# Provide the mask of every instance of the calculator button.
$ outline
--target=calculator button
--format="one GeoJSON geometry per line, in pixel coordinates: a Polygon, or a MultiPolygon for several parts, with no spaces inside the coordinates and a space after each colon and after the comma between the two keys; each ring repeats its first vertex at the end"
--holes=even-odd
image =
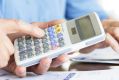
{"type": "Polygon", "coordinates": [[[64,47],[64,42],[62,42],[60,43],[59,44],[60,47],[64,47]]]}
{"type": "Polygon", "coordinates": [[[23,41],[19,41],[18,44],[19,46],[24,45],[24,42],[23,41]]]}
{"type": "Polygon", "coordinates": [[[19,54],[20,60],[21,61],[25,60],[26,58],[25,52],[24,54],[20,52],[19,54]]]}
{"type": "Polygon", "coordinates": [[[56,45],[56,41],[55,40],[51,40],[51,45],[56,45]]]}
{"type": "Polygon", "coordinates": [[[49,51],[49,48],[47,47],[45,47],[43,51],[45,53],[49,51]]]}
{"type": "Polygon", "coordinates": [[[35,52],[36,56],[42,54],[42,51],[38,50],[40,51],[37,51],[35,52]]]}
{"type": "Polygon", "coordinates": [[[30,58],[34,56],[34,54],[30,52],[28,52],[27,55],[28,58],[30,58]]]}
{"type": "Polygon", "coordinates": [[[60,33],[62,30],[62,28],[60,24],[56,25],[55,24],[55,29],[56,33],[60,33]]]}
{"type": "Polygon", "coordinates": [[[40,46],[40,43],[34,43],[34,46],[40,46]]]}
{"type": "Polygon", "coordinates": [[[59,38],[63,38],[63,34],[62,33],[58,33],[57,36],[59,38]]]}
{"type": "Polygon", "coordinates": [[[40,39],[36,38],[32,39],[35,41],[33,41],[35,46],[39,46],[40,44],[40,39]]]}
{"type": "Polygon", "coordinates": [[[54,31],[54,28],[52,27],[50,27],[46,30],[48,30],[48,32],[54,31]]]}
{"type": "Polygon", "coordinates": [[[43,38],[42,41],[42,43],[44,43],[48,42],[48,39],[47,38],[43,38]]]}
{"type": "Polygon", "coordinates": [[[49,32],[48,35],[51,36],[55,34],[54,32],[49,32]]]}
{"type": "Polygon", "coordinates": [[[28,50],[33,48],[30,46],[26,46],[26,50],[27,48],[28,50]]]}
{"type": "Polygon", "coordinates": [[[59,38],[58,40],[59,42],[59,46],[62,47],[66,44],[64,44],[64,39],[63,38],[59,38]]]}
{"type": "Polygon", "coordinates": [[[45,54],[48,50],[49,52],[49,44],[47,43],[43,43],[43,51],[45,54]]]}
{"type": "Polygon", "coordinates": [[[30,57],[34,56],[32,47],[31,49],[27,49],[26,52],[28,58],[32,58],[30,57]]]}
{"type": "Polygon", "coordinates": [[[55,38],[55,35],[51,35],[49,36],[50,38],[51,39],[55,38]]]}
{"type": "Polygon", "coordinates": [[[22,55],[21,57],[20,55],[20,61],[22,61],[26,59],[26,56],[22,55]]]}
{"type": "Polygon", "coordinates": [[[56,42],[51,42],[52,51],[53,50],[55,49],[58,48],[58,43],[56,42]]]}
{"type": "Polygon", "coordinates": [[[43,48],[45,48],[49,47],[49,44],[47,43],[43,43],[43,48]]]}
{"type": "Polygon", "coordinates": [[[40,44],[40,41],[34,41],[34,45],[36,46],[40,44]]]}
{"type": "Polygon", "coordinates": [[[36,46],[35,49],[36,52],[41,50],[41,47],[40,46],[36,46]]]}
{"type": "Polygon", "coordinates": [[[28,50],[27,48],[26,53],[28,52],[32,53],[33,51],[33,49],[31,48],[29,49],[28,50]]]}
{"type": "Polygon", "coordinates": [[[17,39],[19,43],[20,42],[24,40],[24,39],[22,37],[17,39]]]}
{"type": "Polygon", "coordinates": [[[26,42],[26,44],[32,43],[32,40],[31,39],[27,39],[26,42]]]}
{"type": "Polygon", "coordinates": [[[26,50],[22,51],[20,51],[19,54],[26,54],[26,50]]]}
{"type": "Polygon", "coordinates": [[[59,38],[58,41],[60,42],[64,42],[64,39],[63,38],[59,38]]]}
{"type": "Polygon", "coordinates": [[[32,45],[32,43],[26,43],[26,47],[27,46],[31,47],[32,45]]]}
{"type": "Polygon", "coordinates": [[[56,30],[56,33],[60,33],[62,30],[61,26],[60,28],[59,26],[56,30]]]}
{"type": "Polygon", "coordinates": [[[23,46],[19,46],[19,51],[24,51],[25,49],[25,47],[23,46]]]}
{"type": "Polygon", "coordinates": [[[50,38],[50,42],[52,42],[56,41],[56,37],[54,35],[54,38],[50,38]]]}

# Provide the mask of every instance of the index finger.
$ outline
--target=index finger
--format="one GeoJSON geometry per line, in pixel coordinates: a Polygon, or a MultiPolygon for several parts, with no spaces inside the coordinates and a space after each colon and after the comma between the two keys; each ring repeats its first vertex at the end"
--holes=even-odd
{"type": "Polygon", "coordinates": [[[63,23],[64,22],[66,21],[63,19],[59,19],[61,20],[55,20],[48,22],[34,22],[31,24],[35,25],[40,28],[44,28],[42,29],[46,28],[59,24],[63,23]]]}

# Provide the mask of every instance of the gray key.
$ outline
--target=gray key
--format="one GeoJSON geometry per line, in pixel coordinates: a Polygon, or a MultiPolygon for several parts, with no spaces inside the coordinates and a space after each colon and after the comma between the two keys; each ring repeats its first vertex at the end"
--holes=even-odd
{"type": "Polygon", "coordinates": [[[49,48],[47,47],[43,49],[44,54],[45,53],[49,51],[49,48]]]}
{"type": "Polygon", "coordinates": [[[33,53],[33,49],[31,48],[30,48],[26,50],[26,53],[33,53]]]}
{"type": "Polygon", "coordinates": [[[64,45],[64,42],[60,42],[59,45],[60,47],[64,47],[65,43],[64,45]]]}
{"type": "Polygon", "coordinates": [[[34,41],[34,45],[37,46],[40,44],[40,41],[34,41]]]}
{"type": "Polygon", "coordinates": [[[20,61],[22,61],[26,59],[26,55],[21,54],[19,55],[20,57],[20,61]]]}
{"type": "Polygon", "coordinates": [[[64,39],[63,38],[59,38],[58,41],[60,42],[64,42],[64,39]]]}
{"type": "Polygon", "coordinates": [[[24,51],[25,49],[25,47],[23,46],[19,46],[19,51],[24,51]]]}
{"type": "Polygon", "coordinates": [[[34,56],[34,54],[30,52],[28,52],[27,55],[28,58],[30,58],[34,56]]]}
{"type": "Polygon", "coordinates": [[[43,43],[43,48],[45,48],[49,47],[49,44],[47,43],[43,43]]]}
{"type": "Polygon", "coordinates": [[[32,49],[32,44],[30,43],[28,44],[26,44],[26,48],[28,49],[32,49]]]}
{"type": "Polygon", "coordinates": [[[22,37],[17,39],[18,41],[19,42],[24,40],[22,37]]]}
{"type": "Polygon", "coordinates": [[[18,45],[20,46],[24,45],[24,42],[22,41],[18,41],[18,45]]]}
{"type": "Polygon", "coordinates": [[[23,53],[23,55],[26,54],[26,50],[20,52],[18,53],[22,55],[23,53]]]}
{"type": "Polygon", "coordinates": [[[38,50],[40,51],[37,51],[35,52],[36,56],[42,54],[42,51],[38,50]]]}
{"type": "Polygon", "coordinates": [[[35,49],[35,51],[40,51],[41,49],[41,47],[40,46],[36,46],[35,49]]]}
{"type": "Polygon", "coordinates": [[[26,39],[26,44],[29,44],[33,42],[31,41],[33,40],[29,39],[27,41],[26,39]]]}
{"type": "Polygon", "coordinates": [[[43,38],[42,41],[42,43],[47,43],[48,41],[48,39],[47,38],[43,38]]]}

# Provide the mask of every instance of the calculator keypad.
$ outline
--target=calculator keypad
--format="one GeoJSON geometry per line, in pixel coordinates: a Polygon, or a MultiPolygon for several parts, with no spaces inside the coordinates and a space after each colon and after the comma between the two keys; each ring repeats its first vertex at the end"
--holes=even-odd
{"type": "Polygon", "coordinates": [[[45,35],[42,39],[39,39],[34,37],[28,36],[24,36],[20,38],[17,39],[18,43],[17,46],[18,44],[18,48],[20,59],[20,61],[26,60],[28,58],[32,58],[32,57],[44,54],[50,50],[53,50],[59,48],[57,47],[62,47],[66,44],[64,42],[64,38],[63,34],[64,36],[61,25],[56,25],[51,27],[50,27],[44,30],[46,34],[45,35]]]}

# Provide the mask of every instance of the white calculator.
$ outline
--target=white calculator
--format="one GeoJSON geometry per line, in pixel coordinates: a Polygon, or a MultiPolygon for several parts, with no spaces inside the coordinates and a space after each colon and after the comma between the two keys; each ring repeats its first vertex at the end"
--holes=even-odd
{"type": "Polygon", "coordinates": [[[79,18],[70,20],[63,23],[52,26],[45,29],[44,28],[45,34],[44,38],[41,39],[29,36],[29,35],[18,38],[14,41],[15,51],[15,55],[14,53],[16,64],[19,66],[24,66],[26,67],[37,64],[41,61],[39,60],[45,57],[54,58],[55,58],[60,55],[64,53],[66,53],[81,49],[82,48],[90,46],[105,40],[105,33],[103,28],[101,24],[101,22],[99,18],[95,12],[94,12],[87,15],[83,16],[79,18]]]}

